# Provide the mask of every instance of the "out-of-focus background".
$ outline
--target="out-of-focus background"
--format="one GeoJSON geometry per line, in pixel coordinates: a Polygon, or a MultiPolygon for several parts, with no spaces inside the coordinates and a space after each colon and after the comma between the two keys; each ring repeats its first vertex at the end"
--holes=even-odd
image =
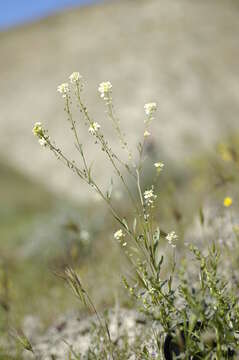
{"type": "MultiPolygon", "coordinates": [[[[158,160],[167,164],[160,185],[161,201],[159,217],[166,228],[177,225],[182,234],[203,198],[210,194],[212,179],[219,167],[215,159],[218,147],[226,154],[235,152],[232,144],[237,144],[239,104],[239,68],[238,64],[239,4],[237,0],[145,0],[91,1],[14,1],[0,2],[0,165],[0,253],[2,285],[0,289],[1,310],[8,322],[21,323],[29,313],[38,316],[44,324],[48,324],[64,310],[77,305],[62,283],[54,274],[55,270],[64,268],[65,264],[72,263],[78,267],[99,307],[114,303],[114,298],[120,298],[120,270],[124,261],[119,259],[118,250],[111,238],[115,227],[105,207],[86,186],[66,168],[48,151],[39,146],[31,131],[36,120],[42,122],[56,142],[62,146],[70,157],[77,156],[63,109],[64,102],[56,91],[57,85],[66,81],[73,71],[79,71],[85,79],[84,96],[91,114],[101,125],[115,152],[121,148],[106,117],[104,105],[97,92],[98,83],[109,80],[112,84],[115,107],[132,149],[143,136],[144,104],[150,101],[158,102],[158,113],[152,125],[152,135],[147,147],[146,168],[158,160]],[[109,269],[115,268],[115,276],[109,269]]],[[[89,136],[83,124],[81,136],[89,160],[94,162],[94,175],[106,189],[113,174],[107,161],[103,162],[102,154],[89,136]]],[[[127,215],[128,210],[120,187],[116,182],[114,195],[121,211],[127,215]]]]}

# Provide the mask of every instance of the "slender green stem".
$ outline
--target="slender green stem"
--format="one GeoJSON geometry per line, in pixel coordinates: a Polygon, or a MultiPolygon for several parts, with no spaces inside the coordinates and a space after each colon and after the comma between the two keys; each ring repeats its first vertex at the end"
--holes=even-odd
{"type": "MultiPolygon", "coordinates": [[[[105,141],[104,140],[103,135],[102,135],[97,132],[96,131],[96,136],[97,138],[100,142],[104,151],[105,151],[116,173],[119,177],[124,186],[129,197],[134,207],[138,212],[138,207],[133,196],[132,195],[126,182],[123,176],[115,163],[113,156],[105,141]]],[[[77,97],[79,102],[80,108],[83,113],[85,117],[85,118],[91,127],[93,124],[93,122],[90,117],[86,108],[81,99],[79,84],[77,87],[77,97]]]]}

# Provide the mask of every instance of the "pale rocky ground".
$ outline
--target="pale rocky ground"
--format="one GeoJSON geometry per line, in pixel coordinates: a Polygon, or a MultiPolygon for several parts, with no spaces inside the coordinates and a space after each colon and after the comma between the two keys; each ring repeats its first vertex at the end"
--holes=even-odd
{"type": "MultiPolygon", "coordinates": [[[[50,189],[83,199],[88,195],[85,187],[47,151],[39,147],[31,134],[32,124],[36,121],[42,121],[59,144],[63,144],[66,151],[71,157],[74,148],[70,131],[67,136],[62,101],[56,91],[56,86],[65,80],[72,71],[79,70],[87,81],[85,95],[91,111],[110,139],[114,149],[119,148],[113,131],[104,117],[104,107],[97,94],[97,84],[104,80],[109,80],[113,83],[116,106],[130,142],[134,145],[143,134],[143,103],[153,100],[159,102],[159,114],[154,124],[153,139],[158,142],[166,155],[177,161],[181,161],[189,157],[203,147],[210,147],[221,136],[225,136],[228,131],[238,128],[239,100],[239,72],[238,61],[239,5],[237,0],[203,0],[199,1],[185,0],[119,0],[58,14],[34,24],[29,25],[0,34],[1,51],[0,64],[1,83],[0,90],[0,122],[1,140],[0,145],[1,157],[31,177],[47,185],[50,189]]],[[[82,136],[89,159],[95,159],[95,173],[104,185],[108,183],[110,171],[108,165],[102,165],[101,155],[83,129],[82,136]]],[[[158,160],[164,160],[159,150],[158,160]]]]}
{"type": "MultiPolygon", "coordinates": [[[[82,319],[79,314],[73,312],[59,318],[57,322],[52,326],[41,336],[37,331],[37,326],[39,332],[39,320],[33,317],[26,319],[25,325],[24,329],[29,339],[31,339],[35,353],[40,359],[49,360],[53,358],[57,360],[63,360],[69,357],[70,348],[77,354],[83,355],[83,359],[87,359],[87,352],[89,348],[96,345],[95,341],[94,328],[93,324],[98,324],[97,320],[95,316],[89,316],[82,319]]],[[[145,317],[132,310],[120,309],[114,309],[109,312],[107,320],[112,342],[119,346],[123,346],[125,336],[127,336],[129,345],[133,345],[139,336],[144,332],[144,339],[146,330],[149,331],[149,321],[147,325],[145,317]]],[[[35,358],[29,352],[25,351],[24,354],[24,358],[29,360],[35,358]]],[[[153,352],[154,346],[153,341],[149,343],[153,352]]],[[[137,359],[133,354],[129,358],[132,360],[137,359]]],[[[144,340],[141,340],[142,345],[144,344],[144,340]]]]}
{"type": "MultiPolygon", "coordinates": [[[[60,317],[55,323],[50,326],[48,330],[42,333],[40,320],[33,316],[27,316],[24,321],[23,326],[24,333],[26,334],[33,345],[34,350],[40,359],[49,360],[54,356],[54,359],[62,360],[66,358],[69,351],[69,345],[77,353],[79,353],[87,358],[87,351],[91,346],[95,344],[95,339],[92,324],[97,323],[97,319],[93,316],[83,317],[75,312],[71,312],[60,317]]],[[[202,250],[205,255],[209,252],[207,246],[213,242],[219,245],[223,257],[219,266],[219,271],[224,279],[228,279],[228,286],[238,284],[239,275],[238,270],[238,260],[236,257],[232,259],[231,253],[238,253],[238,237],[232,228],[237,225],[237,234],[238,234],[238,210],[229,211],[218,207],[211,201],[207,201],[203,206],[204,220],[203,226],[197,217],[186,233],[185,238],[185,245],[189,244],[194,244],[202,250]]],[[[129,343],[132,346],[139,336],[142,345],[146,344],[152,353],[156,353],[156,345],[151,334],[153,326],[159,327],[158,323],[154,324],[146,317],[142,314],[134,310],[119,309],[117,306],[115,309],[110,309],[107,318],[112,341],[122,347],[124,335],[127,335],[129,343]]],[[[192,284],[196,285],[198,278],[199,265],[196,261],[190,264],[190,271],[189,278],[192,278],[192,284]]],[[[179,257],[185,256],[185,248],[181,248],[178,253],[179,257]]],[[[30,359],[34,358],[29,352],[25,352],[25,358],[30,359]]],[[[132,354],[129,358],[131,360],[137,359],[137,356],[132,354]]]]}

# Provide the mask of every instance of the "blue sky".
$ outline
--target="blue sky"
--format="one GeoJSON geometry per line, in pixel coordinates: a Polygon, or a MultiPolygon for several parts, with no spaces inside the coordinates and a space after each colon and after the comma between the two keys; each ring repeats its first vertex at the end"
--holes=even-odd
{"type": "Polygon", "coordinates": [[[81,5],[91,4],[100,0],[0,0],[0,30],[6,29],[12,26],[17,25],[24,23],[28,21],[32,21],[45,16],[59,10],[69,7],[81,5]]]}

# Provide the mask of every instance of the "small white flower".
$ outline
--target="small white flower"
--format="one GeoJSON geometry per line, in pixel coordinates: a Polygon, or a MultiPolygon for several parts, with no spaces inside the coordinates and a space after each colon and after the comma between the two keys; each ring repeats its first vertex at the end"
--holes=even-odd
{"type": "Polygon", "coordinates": [[[73,72],[69,77],[70,82],[73,84],[78,82],[82,77],[79,72],[73,72]]]}
{"type": "Polygon", "coordinates": [[[153,114],[157,109],[157,104],[154,102],[150,102],[152,103],[148,103],[144,105],[144,108],[146,115],[151,117],[153,114]]]}
{"type": "Polygon", "coordinates": [[[80,238],[83,244],[88,245],[90,241],[90,235],[88,231],[86,230],[82,230],[80,233],[80,238]]]}
{"type": "Polygon", "coordinates": [[[146,204],[150,206],[151,205],[153,205],[154,201],[155,199],[156,201],[157,195],[154,194],[153,188],[149,189],[151,190],[146,190],[144,193],[144,198],[146,202],[146,204]]]}
{"type": "Polygon", "coordinates": [[[80,235],[81,239],[86,241],[89,240],[90,235],[88,231],[86,230],[82,230],[80,233],[80,235]]]}
{"type": "Polygon", "coordinates": [[[60,84],[57,88],[57,92],[61,93],[63,98],[66,98],[67,94],[70,92],[69,85],[68,83],[64,83],[60,84]]]}
{"type": "Polygon", "coordinates": [[[168,240],[169,245],[173,246],[171,247],[176,247],[176,244],[173,242],[176,242],[178,239],[178,237],[176,233],[174,232],[176,231],[173,231],[169,233],[168,234],[166,237],[167,242],[168,240]]]}
{"type": "Polygon", "coordinates": [[[91,126],[90,126],[88,130],[90,134],[95,135],[98,131],[100,129],[100,125],[96,122],[93,122],[91,126]]]}
{"type": "Polygon", "coordinates": [[[147,137],[151,135],[149,131],[146,130],[144,133],[144,137],[147,137]]]}
{"type": "Polygon", "coordinates": [[[114,233],[114,237],[116,240],[120,240],[121,238],[125,236],[122,230],[123,229],[120,229],[114,233]]]}
{"type": "Polygon", "coordinates": [[[110,94],[112,90],[111,91],[112,87],[112,84],[108,81],[100,83],[99,88],[98,86],[98,90],[100,94],[100,96],[104,99],[108,99],[110,94]]]}
{"type": "Polygon", "coordinates": [[[47,145],[47,141],[43,138],[40,138],[39,140],[39,144],[44,147],[48,146],[47,145]]]}
{"type": "Polygon", "coordinates": [[[154,165],[158,172],[161,172],[163,170],[164,166],[165,165],[161,162],[156,162],[158,163],[154,163],[154,165]]]}

